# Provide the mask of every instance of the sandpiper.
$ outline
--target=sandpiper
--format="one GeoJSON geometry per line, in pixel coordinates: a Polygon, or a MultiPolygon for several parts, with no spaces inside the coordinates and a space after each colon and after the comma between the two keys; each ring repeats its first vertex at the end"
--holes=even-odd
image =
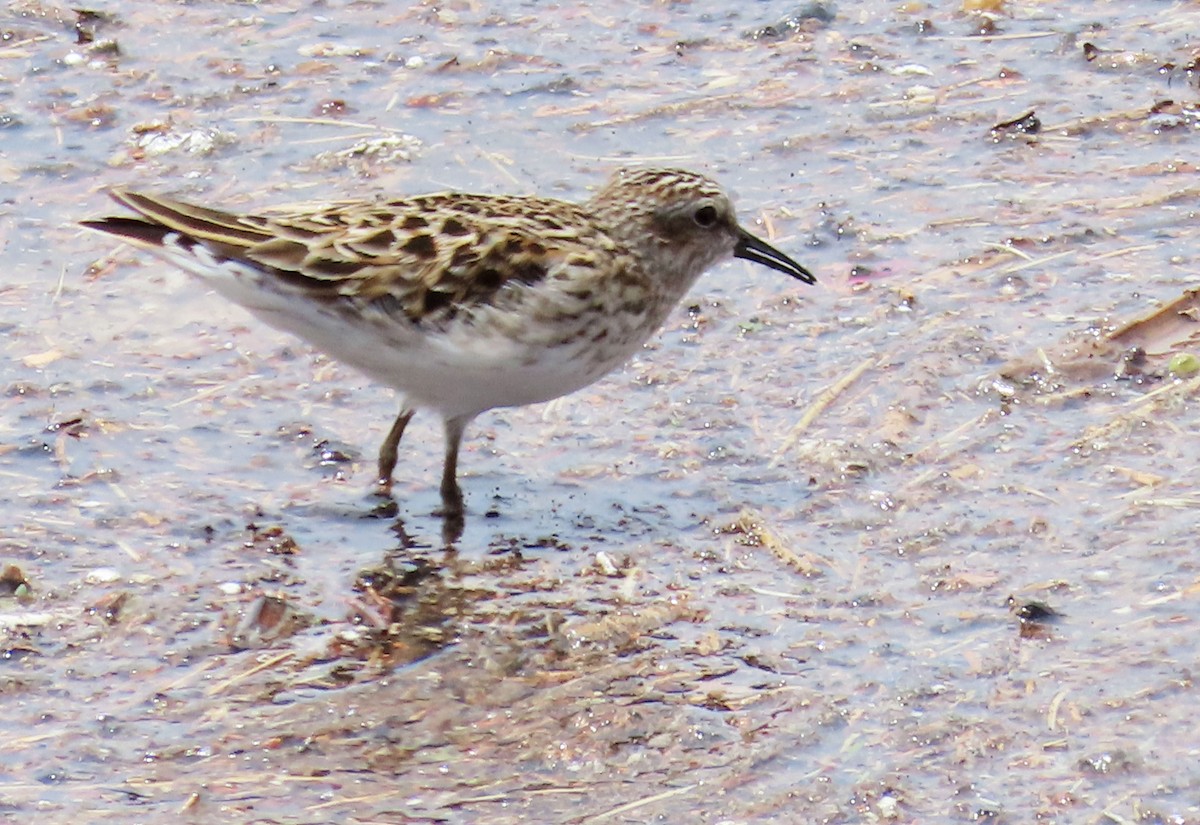
{"type": "Polygon", "coordinates": [[[546,401],[580,389],[623,364],[649,338],[704,271],[731,256],[754,261],[809,284],[816,281],[807,269],[739,225],[729,198],[717,184],[704,175],[677,169],[622,169],[586,203],[545,198],[446,192],[270,215],[227,212],[158,195],[119,190],[111,196],[138,215],[84,221],[85,227],[113,234],[182,268],[273,326],[293,334],[400,393],[404,400],[378,455],[378,488],[390,494],[399,441],[417,408],[435,411],[445,423],[445,457],[440,490],[445,516],[462,521],[463,499],[457,479],[458,454],[466,426],[484,410],[546,401]]]}

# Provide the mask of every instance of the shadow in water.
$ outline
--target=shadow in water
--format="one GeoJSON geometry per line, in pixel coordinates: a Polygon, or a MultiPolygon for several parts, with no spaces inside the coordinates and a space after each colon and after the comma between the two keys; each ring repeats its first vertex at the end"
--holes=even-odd
{"type": "MultiPolygon", "coordinates": [[[[372,502],[372,507],[364,516],[374,519],[393,519],[396,523],[392,530],[402,536],[406,544],[409,540],[407,532],[404,528],[399,504],[390,493],[372,492],[369,497],[372,502]]],[[[465,525],[465,515],[463,511],[447,514],[436,510],[433,515],[442,521],[441,538],[444,550],[455,550],[454,546],[462,537],[465,525]]]]}

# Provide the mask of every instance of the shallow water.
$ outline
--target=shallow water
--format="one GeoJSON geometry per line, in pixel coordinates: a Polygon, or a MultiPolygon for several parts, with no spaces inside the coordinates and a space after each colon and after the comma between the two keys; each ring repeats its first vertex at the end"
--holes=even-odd
{"type": "Polygon", "coordinates": [[[1193,288],[1198,267],[1196,7],[1187,3],[991,4],[995,17],[918,4],[855,4],[775,38],[746,36],[797,11],[793,3],[617,5],[604,12],[526,3],[385,7],[124,3],[105,8],[89,47],[69,9],[17,2],[0,15],[0,236],[7,265],[0,289],[5,371],[0,399],[0,562],[19,567],[0,606],[5,643],[0,804],[8,816],[47,821],[605,821],[1200,822],[1200,770],[1191,715],[1197,654],[1197,382],[1167,374],[1168,351],[1152,351],[1132,380],[1114,380],[1118,359],[1056,359],[1193,288]],[[737,192],[743,220],[818,273],[815,289],[738,262],[714,270],[626,369],[558,403],[483,415],[469,433],[462,464],[469,519],[454,552],[444,552],[436,509],[441,429],[420,415],[407,435],[397,487],[400,519],[370,517],[372,459],[398,403],[389,392],[260,324],[179,274],[74,226],[109,209],[103,188],[131,184],[238,208],[448,188],[583,198],[622,162],[671,163],[710,172],[737,192]],[[1020,622],[1016,609],[1037,601],[1059,614],[1047,623],[1020,622]],[[1033,109],[1041,131],[992,131],[1033,109]]]}

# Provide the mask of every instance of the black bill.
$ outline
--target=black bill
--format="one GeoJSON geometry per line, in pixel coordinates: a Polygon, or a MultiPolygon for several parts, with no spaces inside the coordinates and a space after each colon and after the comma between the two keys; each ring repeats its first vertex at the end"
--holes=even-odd
{"type": "Polygon", "coordinates": [[[739,238],[734,249],[734,256],[763,265],[791,276],[808,284],[814,284],[816,280],[814,275],[805,268],[780,251],[743,229],[739,229],[739,238]]]}

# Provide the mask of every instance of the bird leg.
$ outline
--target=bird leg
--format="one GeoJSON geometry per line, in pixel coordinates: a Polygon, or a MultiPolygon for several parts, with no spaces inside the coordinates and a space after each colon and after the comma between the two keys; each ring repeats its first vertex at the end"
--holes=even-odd
{"type": "Polygon", "coordinates": [[[462,519],[463,509],[463,497],[457,481],[457,470],[458,456],[466,425],[470,422],[470,418],[450,418],[445,421],[445,458],[440,490],[443,504],[443,515],[448,518],[462,519]]]}
{"type": "Polygon", "coordinates": [[[393,423],[380,449],[378,460],[378,472],[376,484],[380,492],[384,494],[390,494],[392,483],[393,472],[397,462],[398,445],[408,423],[416,411],[404,405],[393,423]]]}

